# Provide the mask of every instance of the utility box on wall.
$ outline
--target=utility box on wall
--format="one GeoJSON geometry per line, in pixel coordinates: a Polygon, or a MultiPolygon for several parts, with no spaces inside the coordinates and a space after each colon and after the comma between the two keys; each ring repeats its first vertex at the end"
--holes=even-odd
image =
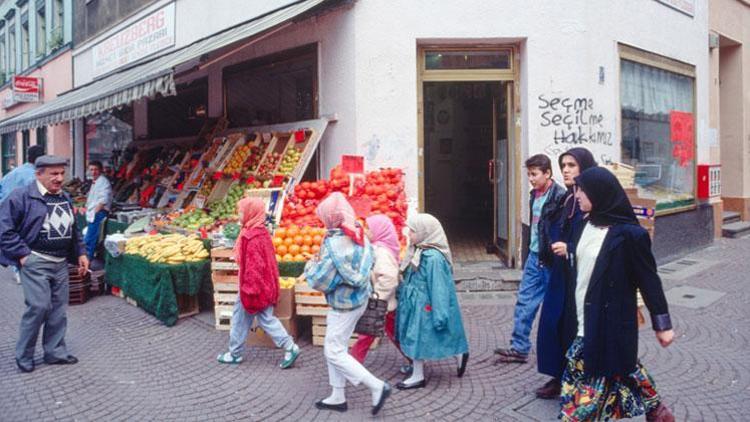
{"type": "Polygon", "coordinates": [[[721,166],[717,164],[715,165],[698,165],[698,185],[697,194],[699,199],[707,199],[721,195],[721,166]]]}

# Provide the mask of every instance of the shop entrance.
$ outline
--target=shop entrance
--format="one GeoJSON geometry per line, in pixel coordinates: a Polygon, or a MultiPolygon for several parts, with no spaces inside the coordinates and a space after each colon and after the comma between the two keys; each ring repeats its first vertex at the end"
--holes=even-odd
{"type": "Polygon", "coordinates": [[[456,262],[496,261],[509,256],[509,219],[508,134],[510,89],[512,81],[448,81],[444,82],[423,82],[424,119],[423,123],[424,155],[424,209],[438,218],[445,226],[456,262]]]}

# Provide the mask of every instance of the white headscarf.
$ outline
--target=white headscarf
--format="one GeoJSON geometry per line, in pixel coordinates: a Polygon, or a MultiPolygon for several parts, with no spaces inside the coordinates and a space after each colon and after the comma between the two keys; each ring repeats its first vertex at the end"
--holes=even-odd
{"type": "Polygon", "coordinates": [[[429,214],[417,214],[408,218],[407,223],[407,227],[416,233],[414,244],[410,244],[408,249],[401,264],[401,271],[405,271],[410,265],[415,269],[419,267],[422,252],[426,249],[434,249],[442,253],[452,268],[453,265],[452,256],[446,235],[442,226],[438,220],[433,216],[429,214]]]}

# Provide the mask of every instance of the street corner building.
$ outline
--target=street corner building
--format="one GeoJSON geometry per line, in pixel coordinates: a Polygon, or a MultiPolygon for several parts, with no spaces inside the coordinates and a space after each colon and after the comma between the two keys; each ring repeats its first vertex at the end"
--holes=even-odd
{"type": "MultiPolygon", "coordinates": [[[[1,93],[18,102],[0,112],[3,172],[18,164],[26,144],[46,142],[51,153],[73,156],[73,176],[82,177],[88,161],[98,160],[116,167],[124,160],[155,147],[209,144],[213,135],[254,128],[249,132],[310,130],[299,148],[304,169],[294,176],[301,180],[317,180],[339,164],[343,155],[363,156],[365,168],[403,168],[408,210],[432,213],[445,225],[452,245],[478,249],[509,266],[520,267],[529,223],[524,159],[541,152],[554,161],[570,147],[586,147],[618,176],[652,234],[656,258],[665,260],[710,243],[719,230],[724,205],[740,209],[749,219],[750,183],[747,143],[735,120],[749,119],[739,92],[747,91],[746,52],[734,48],[747,40],[746,2],[725,0],[740,9],[744,22],[723,24],[722,15],[702,0],[669,0],[532,2],[517,0],[464,2],[344,0],[249,2],[241,0],[111,1],[47,0],[0,4],[0,59],[8,77],[1,93]],[[37,102],[22,103],[22,91],[32,85],[26,78],[42,79],[44,88],[37,102]],[[733,77],[735,91],[712,85],[717,73],[733,77]],[[723,204],[720,187],[732,194],[729,202],[723,204]],[[34,50],[42,60],[34,63],[25,53],[34,50]]],[[[202,192],[187,193],[158,189],[153,206],[194,203],[202,192]]],[[[260,135],[258,145],[271,141],[260,135]]]]}

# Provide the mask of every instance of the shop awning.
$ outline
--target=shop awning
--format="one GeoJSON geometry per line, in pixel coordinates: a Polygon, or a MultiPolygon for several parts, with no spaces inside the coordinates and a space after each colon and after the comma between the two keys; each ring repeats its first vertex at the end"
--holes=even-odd
{"type": "Polygon", "coordinates": [[[35,128],[93,115],[131,102],[138,99],[157,95],[175,95],[174,67],[223,47],[264,32],[297,17],[330,0],[301,0],[242,24],[198,41],[179,49],[134,66],[126,68],[64,94],[30,111],[0,122],[0,134],[35,128]]]}

